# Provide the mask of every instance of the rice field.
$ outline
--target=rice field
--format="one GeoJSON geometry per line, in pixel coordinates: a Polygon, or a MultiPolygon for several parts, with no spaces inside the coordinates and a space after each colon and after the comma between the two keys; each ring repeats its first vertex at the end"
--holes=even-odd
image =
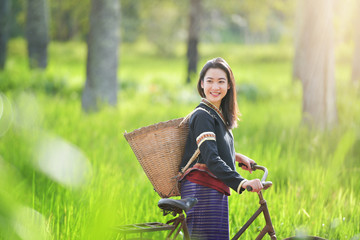
{"type": "MultiPolygon", "coordinates": [[[[20,39],[10,41],[8,62],[5,71],[0,72],[1,109],[0,135],[0,239],[115,239],[119,237],[110,227],[117,225],[157,221],[166,222],[170,217],[164,217],[157,205],[159,198],[148,180],[123,136],[124,132],[154,123],[184,116],[194,108],[200,100],[195,89],[196,79],[189,85],[184,85],[186,65],[183,56],[185,46],[178,46],[176,53],[173,57],[157,57],[148,44],[122,45],[119,72],[119,98],[117,107],[104,109],[98,113],[85,114],[81,110],[81,92],[85,77],[86,45],[78,42],[64,43],[51,43],[49,50],[49,67],[44,71],[29,70],[27,66],[25,42],[20,39]]],[[[223,56],[233,69],[237,83],[239,105],[242,116],[238,128],[233,131],[236,150],[250,157],[269,169],[268,179],[275,185],[264,192],[278,239],[303,234],[320,236],[327,239],[360,239],[360,98],[359,89],[350,84],[351,51],[345,47],[338,50],[336,75],[339,124],[333,130],[322,132],[308,129],[301,125],[301,105],[302,91],[300,82],[291,80],[292,56],[292,47],[287,45],[276,45],[248,46],[203,44],[200,48],[202,66],[208,58],[223,56]]],[[[234,191],[229,199],[230,211],[230,230],[232,236],[258,208],[258,196],[252,193],[237,195],[234,191]]],[[[242,239],[254,239],[265,222],[260,218],[253,223],[242,239]]],[[[245,178],[261,178],[261,171],[250,174],[238,169],[245,178]]],[[[158,239],[165,238],[163,234],[148,234],[147,238],[158,239]]]]}

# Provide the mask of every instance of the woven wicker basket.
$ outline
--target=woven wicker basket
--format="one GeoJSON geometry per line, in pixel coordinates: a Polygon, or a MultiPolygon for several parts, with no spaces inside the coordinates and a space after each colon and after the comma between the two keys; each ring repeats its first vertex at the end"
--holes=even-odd
{"type": "Polygon", "coordinates": [[[180,124],[184,118],[179,118],[137,129],[129,133],[125,133],[124,135],[136,156],[143,169],[153,186],[155,191],[163,198],[180,195],[180,193],[177,181],[174,177],[178,174],[180,165],[184,152],[186,139],[188,134],[188,124],[185,120],[180,126],[180,124]]]}

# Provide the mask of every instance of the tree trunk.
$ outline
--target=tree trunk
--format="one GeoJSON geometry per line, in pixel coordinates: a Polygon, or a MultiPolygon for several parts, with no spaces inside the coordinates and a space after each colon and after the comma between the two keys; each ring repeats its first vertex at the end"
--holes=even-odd
{"type": "Polygon", "coordinates": [[[92,0],[92,7],[90,15],[90,31],[88,41],[87,70],[87,77],[82,97],[82,106],[85,111],[97,111],[101,105],[106,104],[115,106],[117,103],[117,78],[118,56],[119,34],[119,21],[120,5],[118,0],[92,0]]]}
{"type": "MultiPolygon", "coordinates": [[[[357,29],[355,29],[354,50],[353,60],[352,69],[352,74],[351,78],[353,83],[357,86],[360,82],[360,27],[356,24],[354,24],[353,27],[357,29]]],[[[356,17],[355,21],[357,24],[360,20],[360,3],[358,0],[356,3],[356,17]]]]}
{"type": "Polygon", "coordinates": [[[200,25],[201,15],[202,11],[201,0],[191,0],[190,3],[189,26],[188,32],[187,55],[188,64],[187,83],[190,83],[191,81],[192,76],[197,73],[198,51],[198,45],[199,39],[200,25]]]}
{"type": "Polygon", "coordinates": [[[41,68],[45,69],[47,65],[47,48],[49,41],[49,37],[48,28],[49,24],[47,0],[28,0],[27,11],[27,19],[26,34],[28,46],[28,52],[30,64],[30,68],[41,68]]]}
{"type": "Polygon", "coordinates": [[[4,69],[5,65],[6,58],[7,52],[7,46],[9,31],[10,8],[11,2],[10,0],[0,0],[0,69],[4,69]]]}
{"type": "Polygon", "coordinates": [[[301,6],[300,7],[301,12],[299,16],[301,17],[298,27],[299,33],[297,41],[294,62],[294,76],[301,80],[303,88],[303,122],[310,126],[322,129],[329,128],[337,122],[335,75],[334,45],[333,40],[333,0],[318,0],[316,1],[308,0],[299,1],[301,6]]]}
{"type": "Polygon", "coordinates": [[[295,46],[295,52],[293,62],[292,76],[292,80],[295,81],[300,79],[301,74],[300,70],[302,66],[300,61],[303,57],[304,58],[302,54],[303,48],[302,43],[303,45],[305,41],[303,41],[301,35],[299,34],[303,34],[302,27],[304,19],[304,7],[302,6],[300,1],[298,1],[297,4],[295,16],[295,29],[296,29],[294,38],[295,46]]]}

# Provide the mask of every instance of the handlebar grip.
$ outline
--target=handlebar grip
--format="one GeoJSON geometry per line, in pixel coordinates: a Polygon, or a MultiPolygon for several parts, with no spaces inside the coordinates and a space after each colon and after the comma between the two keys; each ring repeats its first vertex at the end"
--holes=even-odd
{"type": "MultiPolygon", "coordinates": [[[[262,182],[263,188],[265,190],[270,187],[272,186],[272,182],[270,181],[266,181],[268,182],[262,182]]],[[[254,189],[250,186],[247,186],[246,189],[246,190],[250,192],[254,189]]]]}
{"type": "MultiPolygon", "coordinates": [[[[263,186],[264,191],[265,190],[273,185],[271,181],[266,181],[267,175],[268,175],[268,171],[266,167],[258,165],[255,163],[254,163],[250,165],[253,171],[260,170],[264,171],[264,173],[261,179],[261,182],[263,186]]],[[[250,186],[247,186],[246,189],[247,191],[251,191],[254,189],[250,186]]],[[[242,163],[238,163],[239,167],[246,166],[246,165],[242,163]]]]}
{"type": "MultiPolygon", "coordinates": [[[[254,172],[256,170],[255,165],[256,167],[257,163],[251,163],[250,166],[251,164],[251,168],[254,172]]],[[[247,169],[247,166],[243,163],[238,163],[239,168],[240,167],[245,166],[247,169]]]]}

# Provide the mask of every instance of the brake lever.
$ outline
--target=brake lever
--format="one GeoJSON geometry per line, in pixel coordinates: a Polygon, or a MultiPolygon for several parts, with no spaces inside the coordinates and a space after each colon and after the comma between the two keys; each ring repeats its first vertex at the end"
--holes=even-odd
{"type": "MultiPolygon", "coordinates": [[[[250,164],[251,168],[252,171],[256,171],[255,165],[256,167],[257,163],[252,163],[250,164]]],[[[239,168],[240,167],[245,166],[247,169],[248,167],[243,163],[238,163],[239,168]]]]}

